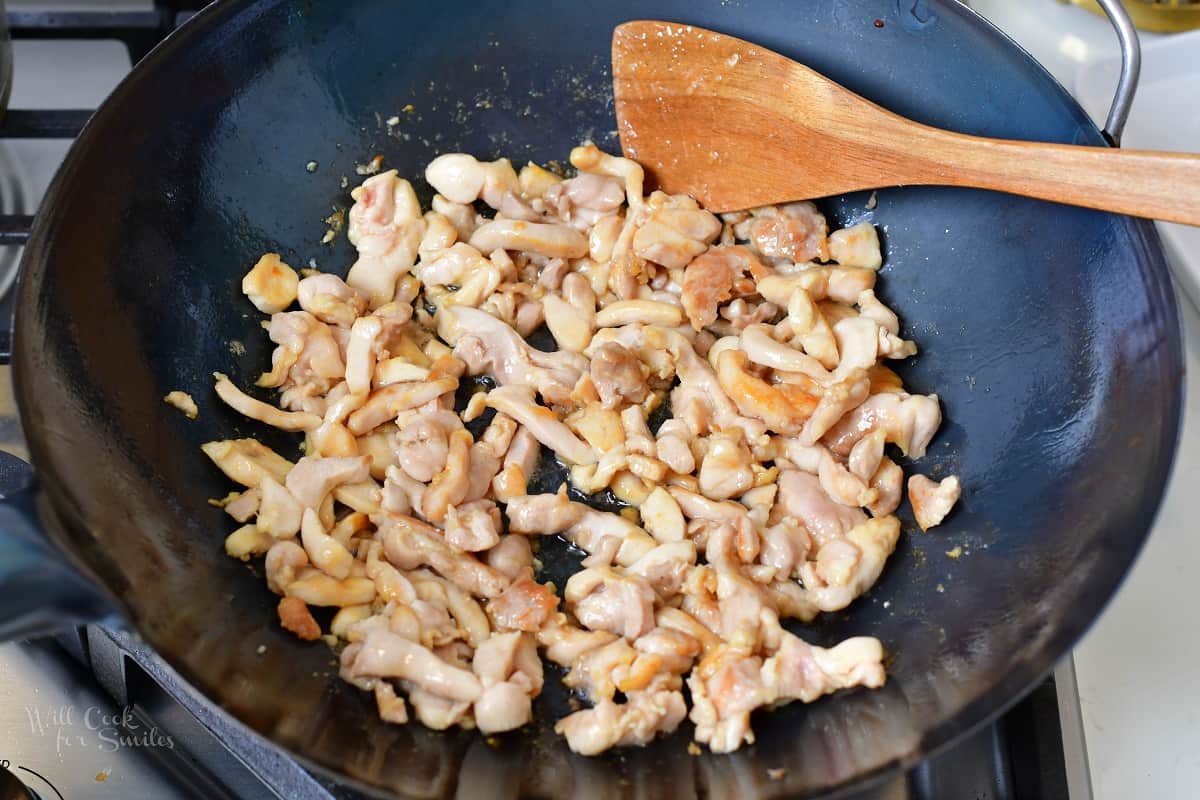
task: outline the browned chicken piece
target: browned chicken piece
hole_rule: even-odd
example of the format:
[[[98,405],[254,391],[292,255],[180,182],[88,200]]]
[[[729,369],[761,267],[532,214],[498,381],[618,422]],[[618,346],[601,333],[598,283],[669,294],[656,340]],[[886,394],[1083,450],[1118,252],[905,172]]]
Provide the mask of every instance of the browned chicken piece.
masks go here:
[[[591,353],[590,376],[604,406],[608,408],[617,408],[627,404],[637,404],[642,402],[648,394],[647,376],[641,363],[634,353],[617,343],[609,342],[598,347]]]
[[[555,732],[563,735],[572,751],[584,755],[595,755],[616,746],[644,745],[659,735],[672,733],[687,715],[687,709],[681,692],[669,691],[630,692],[624,703],[618,704],[605,699],[591,708],[574,712],[556,723]]]
[[[213,373],[216,379],[215,388],[217,395],[229,406],[245,416],[286,431],[301,431],[315,429],[321,424],[321,416],[303,411],[283,411],[271,405],[248,396],[234,385],[226,376],[220,373]]]
[[[750,218],[735,228],[739,238],[747,239],[763,257],[795,263],[830,259],[829,246],[826,236],[828,229],[825,218],[810,201],[776,206],[768,206],[752,210]]]
[[[632,243],[634,253],[639,257],[671,269],[682,269],[695,257],[706,250],[709,243],[716,239],[721,230],[721,223],[715,216],[699,207],[695,200],[685,195],[669,196],[662,192],[654,192],[647,201],[649,216],[637,230]]]
[[[341,485],[359,483],[370,479],[368,459],[364,457],[338,458],[321,458],[305,457],[300,459],[287,475],[285,486],[304,508],[319,509],[328,494]]]
[[[888,557],[893,552],[899,536],[900,528],[899,520],[893,516],[870,519],[856,526],[842,536],[821,543],[816,552],[816,560],[806,562],[801,568],[801,580],[809,597],[818,608],[824,611],[838,611],[846,607],[876,582]]]
[[[532,638],[527,634],[517,632],[493,635],[475,651],[472,667],[484,687],[474,706],[475,722],[484,735],[517,729],[532,719],[531,699],[540,692],[542,684],[542,667]]]
[[[352,675],[403,679],[434,695],[453,701],[475,702],[482,693],[482,687],[476,676],[469,671],[449,665],[427,648],[384,630],[371,630],[365,638],[351,666]]]
[[[451,411],[438,411],[431,414],[419,414],[404,423],[394,435],[394,451],[396,460],[401,469],[417,482],[428,483],[445,467],[450,433],[463,427],[458,415]]]
[[[366,310],[368,299],[363,293],[349,286],[338,276],[327,273],[323,273],[305,278],[299,282],[297,297],[300,307],[322,322],[337,325],[343,328],[350,328],[358,317]]]
[[[541,630],[553,617],[557,610],[559,598],[553,591],[545,585],[537,583],[530,577],[524,576],[516,579],[500,594],[487,604],[487,611],[498,628],[534,632]],[[522,537],[510,537],[518,539]]]
[[[656,546],[657,542],[642,529],[622,517],[597,511],[584,504],[571,501],[562,493],[554,495],[546,494],[511,498],[506,509],[510,531],[514,533],[541,535],[560,533],[573,543],[590,553],[600,547],[605,538],[614,537],[621,543],[615,557],[620,566],[628,566]]]
[[[688,263],[684,270],[680,299],[683,308],[692,327],[697,331],[710,325],[717,320],[720,305],[733,297],[734,283],[747,272],[758,273],[764,269],[752,252],[747,247],[739,245],[721,245],[711,247]]]
[[[321,635],[321,629],[304,602],[297,597],[284,597],[279,601],[277,609],[282,627],[304,641],[313,641],[319,639]]]
[[[299,277],[291,267],[282,261],[278,253],[268,253],[263,255],[250,271],[244,276],[242,283],[242,291],[258,310],[264,313],[273,314],[284,310],[296,300]]]
[[[411,517],[390,513],[379,520],[379,532],[382,538],[387,559],[401,569],[412,569],[423,565],[427,566],[476,597],[494,598],[506,589],[510,582],[502,573],[479,561],[473,556],[453,548],[442,540],[437,529]]]
[[[587,361],[577,354],[566,351],[547,353],[533,348],[509,325],[484,311],[457,305],[448,307],[438,314],[438,331],[443,339],[454,346],[456,355],[464,361],[470,374],[486,373],[494,377],[501,386],[513,385],[534,387],[549,403],[567,403],[574,385],[588,369]]]
[[[395,170],[370,177],[351,193],[355,201],[348,214],[348,239],[358,248],[359,257],[348,273],[346,284],[366,294],[372,309],[393,301],[399,279],[413,267],[423,235],[425,223],[417,199],[409,182],[398,178]]]
[[[908,493],[915,517],[922,530],[926,531],[940,524],[949,513],[961,495],[960,481],[957,476],[950,476],[937,483],[923,475],[916,474],[910,477],[908,483]]]
[[[507,535],[500,538],[500,542],[485,554],[486,563],[503,574],[514,582],[526,577],[533,577],[533,558],[531,546],[528,537],[517,535]]]
[[[513,418],[536,439],[571,464],[586,466],[597,463],[598,457],[592,448],[575,436],[553,411],[535,403],[533,387],[511,385],[498,387],[488,393],[488,406]],[[526,480],[533,476],[525,475]]]
[[[907,455],[913,458],[923,457],[930,441],[941,423],[941,413],[936,395],[923,396],[894,393],[874,394],[848,413],[824,434],[825,442],[833,452],[845,455],[864,437],[876,429],[884,429],[887,442],[895,444]]]
[[[444,527],[446,541],[455,547],[468,552],[477,552],[491,549],[500,542],[500,511],[492,500],[476,500],[456,506],[452,505],[447,508]]]
[[[776,501],[778,509],[784,515],[798,520],[809,532],[819,547],[827,541],[843,536],[856,526],[868,520],[866,515],[859,509],[842,505],[832,500],[824,491],[817,476],[797,470],[782,470],[777,480],[779,490]]]
[[[387,722],[395,724],[406,724],[409,719],[404,699],[396,695],[395,690],[387,681],[374,680],[373,690],[380,718]]]
[[[653,608],[657,598],[649,584],[638,576],[622,575],[608,567],[595,567],[576,572],[568,579],[564,591],[564,597],[572,613],[586,627],[592,630],[606,630],[634,640],[650,630],[654,624]]]

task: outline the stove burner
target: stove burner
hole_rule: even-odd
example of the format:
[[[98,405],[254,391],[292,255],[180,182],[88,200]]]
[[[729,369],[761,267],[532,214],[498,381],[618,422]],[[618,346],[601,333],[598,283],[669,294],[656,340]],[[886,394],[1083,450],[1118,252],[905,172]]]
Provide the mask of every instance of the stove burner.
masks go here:
[[[32,213],[34,204],[31,178],[21,160],[15,157],[11,145],[5,142],[0,142],[0,214],[11,214],[24,215]],[[21,253],[20,248],[4,247],[0,249],[0,297],[7,295],[16,278]]]

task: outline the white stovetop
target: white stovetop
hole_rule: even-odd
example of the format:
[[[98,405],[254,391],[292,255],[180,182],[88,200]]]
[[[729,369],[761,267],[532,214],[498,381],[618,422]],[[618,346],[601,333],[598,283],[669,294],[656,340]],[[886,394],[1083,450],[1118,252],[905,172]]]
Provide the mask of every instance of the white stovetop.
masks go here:
[[[1093,794],[1099,800],[1194,798],[1200,791],[1200,688],[1193,665],[1200,663],[1200,636],[1196,636],[1192,599],[1182,590],[1190,584],[1188,573],[1200,560],[1200,538],[1190,494],[1200,487],[1200,312],[1180,293],[1187,364],[1187,395],[1184,425],[1174,470],[1161,511],[1144,550],[1115,599],[1075,651],[1074,657]],[[1112,59],[1118,50],[1114,33],[1106,21],[1078,8],[1049,0],[972,0],[969,4],[1004,30],[1043,63],[1069,90],[1075,90],[1091,64]],[[1129,143],[1137,147],[1131,132],[1147,123],[1148,104],[1134,105]],[[1194,90],[1174,102],[1200,104],[1200,60],[1196,59]],[[1196,270],[1200,252],[1170,252],[1178,270],[1186,258]],[[1142,35],[1148,65],[1156,42],[1166,37]],[[1085,102],[1095,117],[1108,111]],[[1200,152],[1200,141],[1191,142],[1191,150]]]

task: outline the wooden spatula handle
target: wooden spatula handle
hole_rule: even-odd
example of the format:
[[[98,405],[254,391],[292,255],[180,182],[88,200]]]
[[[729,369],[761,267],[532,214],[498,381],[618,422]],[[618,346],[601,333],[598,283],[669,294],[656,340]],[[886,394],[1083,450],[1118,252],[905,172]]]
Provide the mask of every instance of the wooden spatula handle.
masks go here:
[[[1117,150],[1100,147],[1076,146],[988,139],[928,129],[920,148],[905,148],[902,171],[909,182],[969,186],[992,189],[1048,200],[1149,218],[1200,226],[1200,156],[1165,152]]]

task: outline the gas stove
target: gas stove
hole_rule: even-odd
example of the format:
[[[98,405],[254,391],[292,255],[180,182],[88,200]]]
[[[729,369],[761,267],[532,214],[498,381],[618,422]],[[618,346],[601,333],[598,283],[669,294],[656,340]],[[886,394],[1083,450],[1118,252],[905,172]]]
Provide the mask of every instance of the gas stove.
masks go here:
[[[90,626],[47,639],[0,645],[0,800],[14,797],[61,798],[352,798],[360,796],[317,777],[230,718],[208,707],[155,653],[129,633]],[[1124,621],[1149,598],[1163,603],[1156,579],[1188,531],[1181,477],[1200,473],[1200,369],[1191,370],[1190,405],[1176,477],[1150,545],[1116,601],[1072,657],[1067,657],[1051,677],[1000,719],[919,768],[854,796],[859,800],[879,798],[1085,798],[1125,796],[1119,759],[1104,725],[1135,715],[1125,694],[1138,694],[1120,681],[1126,670],[1116,667],[1118,636],[1161,637],[1142,644],[1166,663],[1188,663],[1198,645],[1180,644],[1167,627],[1147,625],[1139,635],[1108,620]],[[8,116],[0,130],[0,216],[0,266],[0,319],[12,314],[11,286],[27,221],[79,126],[144,52],[190,12],[187,3],[93,2],[86,13],[56,12],[45,2],[8,3],[14,34],[15,82]],[[1084,11],[1047,0],[972,0],[971,4],[1018,38],[1069,87],[1080,61],[1078,45],[1062,44],[1073,35],[1101,55],[1116,49],[1110,28]],[[0,450],[27,458],[13,403],[8,367],[0,367]],[[1184,308],[1190,366],[1200,361],[1200,318],[1190,306]],[[1194,781],[1157,783],[1150,796],[1184,796]],[[1160,735],[1165,746],[1180,734],[1148,726],[1139,729],[1149,751]],[[1160,701],[1169,703],[1178,696],[1163,690]],[[0,335],[0,352],[7,353],[6,333]],[[1050,33],[1037,20],[1053,19]]]

